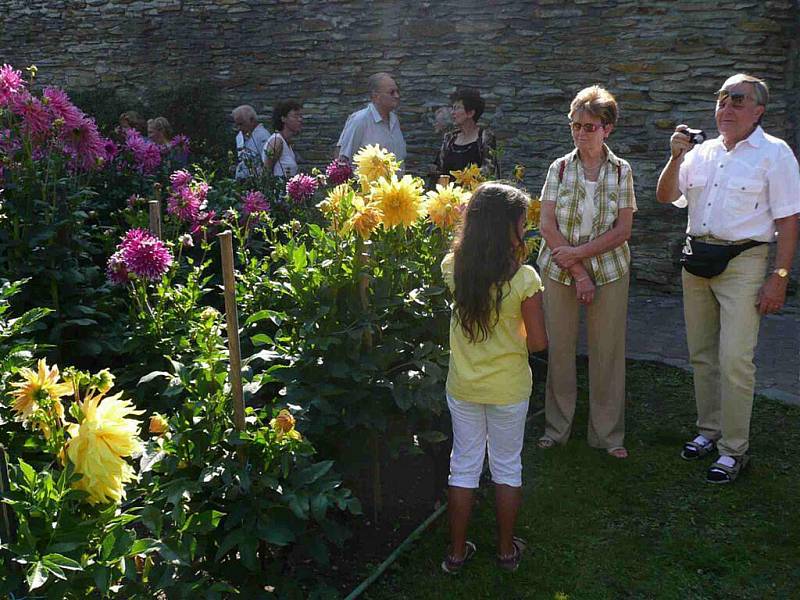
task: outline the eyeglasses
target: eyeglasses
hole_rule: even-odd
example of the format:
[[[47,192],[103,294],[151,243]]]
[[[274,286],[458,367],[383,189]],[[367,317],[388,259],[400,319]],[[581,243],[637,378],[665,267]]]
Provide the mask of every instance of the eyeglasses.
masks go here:
[[[722,107],[727,100],[730,100],[732,107],[739,108],[745,106],[746,99],[752,99],[752,97],[744,93],[733,92],[723,89],[717,92],[717,106]]]
[[[582,129],[588,133],[593,133],[599,129],[605,128],[605,124],[601,123],[601,124],[586,123],[574,122],[570,121],[570,126],[573,132],[578,133]]]

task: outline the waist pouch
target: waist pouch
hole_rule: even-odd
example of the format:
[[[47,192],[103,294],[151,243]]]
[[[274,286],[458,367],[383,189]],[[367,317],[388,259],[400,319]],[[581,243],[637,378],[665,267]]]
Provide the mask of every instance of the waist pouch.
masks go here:
[[[765,243],[758,241],[750,241],[744,244],[724,245],[710,244],[693,240],[691,236],[687,236],[680,261],[681,265],[690,273],[696,276],[707,278],[711,278],[723,273],[730,261],[744,251]]]

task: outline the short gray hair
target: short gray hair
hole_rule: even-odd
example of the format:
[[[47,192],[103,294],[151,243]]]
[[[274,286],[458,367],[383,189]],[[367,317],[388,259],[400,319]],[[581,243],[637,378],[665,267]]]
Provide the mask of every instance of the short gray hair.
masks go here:
[[[742,73],[738,73],[725,81],[721,89],[726,89],[729,87],[742,83],[748,83],[752,85],[754,90],[755,95],[754,99],[757,105],[766,107],[769,100],[769,90],[765,81],[756,77]]]
[[[239,116],[254,122],[258,120],[257,114],[253,107],[249,105],[240,105],[233,110],[231,114],[234,119]]]
[[[386,72],[380,72],[370,76],[368,80],[368,90],[371,96],[372,95],[378,92],[380,85],[383,80],[387,78],[391,79],[392,78],[390,74]]]

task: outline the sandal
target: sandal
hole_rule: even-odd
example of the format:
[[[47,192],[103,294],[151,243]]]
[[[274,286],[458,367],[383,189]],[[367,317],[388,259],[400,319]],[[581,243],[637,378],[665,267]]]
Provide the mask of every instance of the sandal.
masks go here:
[[[537,442],[537,447],[541,449],[550,449],[554,447],[556,443],[555,441],[551,439],[546,437],[541,437]]]
[[[521,538],[514,536],[512,539],[512,544],[514,548],[513,554],[506,556],[497,555],[497,563],[498,567],[508,572],[515,572],[519,566],[522,558],[522,554],[527,547],[527,543]]]
[[[729,466],[719,461],[713,463],[707,471],[706,481],[709,483],[720,484],[728,484],[735,481],[749,461],[750,456],[746,454],[741,456],[735,457],[732,456],[726,457],[734,460],[734,466]]]
[[[466,562],[470,560],[475,554],[477,549],[475,544],[467,539],[465,546],[465,554],[463,558],[458,559],[449,554],[445,558],[442,562],[441,565],[442,570],[446,573],[454,575],[459,573]]]
[[[606,450],[608,455],[618,459],[626,459],[629,455],[627,449],[623,446],[617,446],[615,447],[609,448]]]
[[[716,442],[708,439],[703,436],[699,435],[693,440],[685,443],[680,455],[682,459],[689,461],[697,460],[707,455],[716,449]]]

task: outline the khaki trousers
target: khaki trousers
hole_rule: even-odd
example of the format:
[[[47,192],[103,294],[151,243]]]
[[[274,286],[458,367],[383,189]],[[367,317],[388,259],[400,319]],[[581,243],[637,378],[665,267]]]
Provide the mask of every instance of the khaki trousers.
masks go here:
[[[628,301],[629,273],[622,278],[601,286],[597,286],[593,302],[586,308],[587,320],[590,396],[589,407],[589,421],[587,439],[590,446],[600,448],[622,447],[624,440],[625,392],[625,339]],[[574,285],[568,286],[553,280],[546,280],[544,292],[545,319],[549,342],[548,365],[545,404],[546,427],[544,437],[561,444],[565,444],[570,436],[577,396],[576,371],[576,351],[578,335],[580,306],[577,300]]]
[[[683,269],[682,276],[684,307],[688,346],[693,372],[695,395],[698,414],[697,425],[699,433],[712,440],[717,440],[720,455],[740,456],[747,452],[749,445],[749,432],[755,380],[754,350],[757,342],[760,320],[756,305],[759,288],[764,282],[767,265],[768,245],[764,244],[748,250],[731,260],[723,273],[713,278],[696,277]]]

